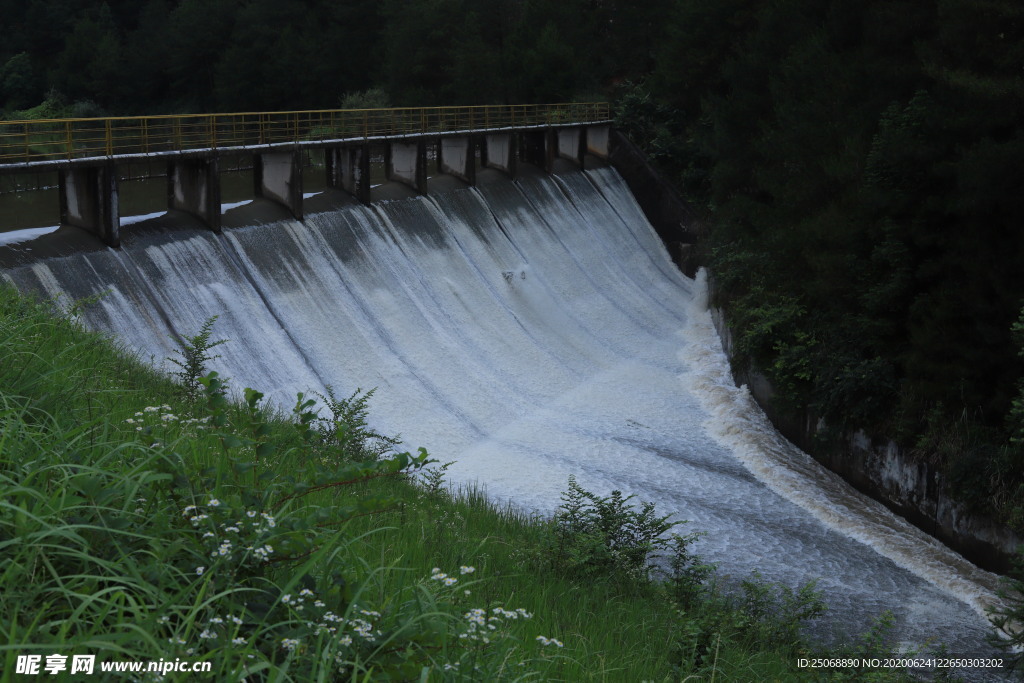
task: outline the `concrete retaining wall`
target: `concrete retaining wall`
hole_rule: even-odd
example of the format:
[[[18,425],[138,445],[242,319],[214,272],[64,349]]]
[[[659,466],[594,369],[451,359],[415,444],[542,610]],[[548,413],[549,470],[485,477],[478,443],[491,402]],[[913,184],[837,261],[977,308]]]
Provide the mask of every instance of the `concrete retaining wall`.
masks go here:
[[[778,430],[788,439],[863,493],[880,502],[921,529],[938,539],[982,568],[1005,573],[1012,565],[1016,548],[1024,542],[1024,537],[984,516],[971,512],[947,495],[943,475],[932,465],[912,458],[890,440],[872,440],[861,430],[844,434],[840,441],[842,447],[824,451],[815,435],[826,426],[812,414],[796,419],[776,409],[772,401],[774,390],[769,380],[755,368],[737,371],[734,364],[734,377],[737,385],[746,384],[752,395]],[[726,314],[716,308],[713,316],[726,353],[732,358],[731,336],[726,323]]]
[[[700,230],[696,213],[688,206],[679,193],[650,163],[646,157],[635,145],[619,132],[611,129],[609,139],[610,149],[609,160],[623,177],[644,213],[667,247],[673,259],[681,269],[691,277],[695,274],[698,265],[694,247],[698,240]]]

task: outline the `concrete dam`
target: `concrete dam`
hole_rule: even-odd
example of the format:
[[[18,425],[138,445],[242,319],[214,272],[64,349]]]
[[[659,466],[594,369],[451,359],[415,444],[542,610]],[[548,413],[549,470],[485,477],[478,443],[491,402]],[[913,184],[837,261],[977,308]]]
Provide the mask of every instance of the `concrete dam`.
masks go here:
[[[297,393],[333,386],[338,395],[375,388],[370,415],[376,431],[400,435],[406,448],[425,447],[439,462],[456,461],[448,471],[452,485],[480,483],[492,498],[547,515],[555,511],[570,474],[585,488],[605,496],[616,488],[688,522],[684,530],[707,532],[694,549],[717,568],[726,585],[758,572],[766,579],[795,587],[815,579],[830,609],[813,629],[824,640],[851,640],[885,610],[894,612],[896,640],[908,649],[943,641],[953,656],[987,654],[985,607],[993,601],[996,579],[849,487],[778,436],[744,390],[734,385],[709,313],[703,275],[691,280],[678,270],[620,175],[609,165],[561,166],[551,175],[524,163],[514,180],[490,168],[477,172],[475,187],[456,182],[448,191],[376,201],[306,202],[302,221],[281,212],[251,213],[217,232],[186,216],[173,226],[172,214],[122,230],[120,250],[105,247],[8,262],[1,276],[21,290],[69,301],[106,293],[81,313],[88,327],[113,334],[128,348],[160,365],[175,349],[174,334],[194,335],[208,317],[218,316],[213,339],[228,339],[212,366],[237,389],[256,387],[287,409]]]

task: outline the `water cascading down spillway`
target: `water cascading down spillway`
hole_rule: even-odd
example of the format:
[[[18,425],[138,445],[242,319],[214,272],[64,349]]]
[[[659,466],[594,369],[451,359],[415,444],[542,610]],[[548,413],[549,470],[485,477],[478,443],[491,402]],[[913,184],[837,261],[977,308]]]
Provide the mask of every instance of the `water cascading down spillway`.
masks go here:
[[[939,639],[964,653],[986,653],[984,609],[996,580],[839,481],[779,437],[731,377],[708,311],[702,282],[688,279],[675,268],[626,186],[613,168],[549,176],[533,175],[440,194],[346,208],[215,233],[192,228],[138,235],[119,250],[104,250],[39,261],[4,272],[19,289],[76,299],[105,291],[109,293],[83,314],[89,327],[113,333],[143,356],[161,359],[173,354],[172,332],[194,334],[208,317],[218,315],[214,338],[228,338],[215,368],[237,388],[254,386],[288,407],[297,393],[332,385],[339,395],[376,387],[370,411],[376,430],[401,436],[407,449],[423,446],[439,461],[457,461],[448,472],[453,483],[481,483],[491,497],[550,515],[572,473],[584,488],[603,494],[617,488],[690,522],[685,529],[707,532],[696,548],[729,583],[757,571],[766,579],[797,587],[814,578],[830,606],[817,634],[844,640],[869,628],[874,617],[891,609],[897,639],[912,646]]]

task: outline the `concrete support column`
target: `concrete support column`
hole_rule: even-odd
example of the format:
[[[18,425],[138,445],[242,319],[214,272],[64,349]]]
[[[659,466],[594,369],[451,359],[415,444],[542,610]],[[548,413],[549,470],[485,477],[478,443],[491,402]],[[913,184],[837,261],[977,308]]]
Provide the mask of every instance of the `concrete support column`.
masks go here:
[[[327,186],[346,191],[364,204],[370,204],[370,150],[368,144],[354,147],[328,148],[324,149],[327,178]]]
[[[77,226],[95,234],[107,245],[115,248],[120,246],[119,227],[118,179],[114,162],[105,162],[95,166],[63,168],[59,172],[59,187],[61,218],[61,224]]]
[[[470,136],[442,137],[438,144],[437,167],[439,172],[452,175],[471,185],[475,184],[476,166],[474,141]]]
[[[516,149],[516,134],[509,132],[485,134],[481,148],[481,166],[485,168],[494,168],[504,172],[514,179],[516,175],[516,164],[517,160]]]
[[[586,152],[606,160],[610,154],[610,147],[609,143],[610,135],[610,126],[604,125],[602,126],[591,126],[586,129]]]
[[[537,166],[547,172],[551,171],[554,157],[553,152],[556,143],[548,138],[554,138],[554,130],[528,130],[520,132],[520,148],[519,159]]]
[[[221,196],[218,157],[213,155],[206,157],[193,158],[179,157],[168,162],[168,208],[184,211],[197,217],[208,227],[216,233],[221,233]]]
[[[413,188],[420,194],[427,194],[427,176],[426,145],[423,139],[408,143],[404,142],[389,142],[385,156],[385,169],[387,180],[403,183]]]
[[[290,210],[296,219],[302,220],[303,214],[302,167],[300,150],[280,152],[264,152],[253,154],[253,165],[254,196],[258,198],[267,198],[282,204]]]
[[[571,160],[582,169],[584,162],[584,156],[586,152],[586,128],[578,127],[580,128],[560,128],[555,131],[556,142],[557,146],[557,156],[563,158]]]

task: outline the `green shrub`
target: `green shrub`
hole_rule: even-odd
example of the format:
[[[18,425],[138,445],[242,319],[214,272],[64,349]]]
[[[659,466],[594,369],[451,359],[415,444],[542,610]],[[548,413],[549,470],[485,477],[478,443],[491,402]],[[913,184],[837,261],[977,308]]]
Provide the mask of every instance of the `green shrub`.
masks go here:
[[[210,350],[229,341],[223,339],[214,342],[210,341],[213,326],[219,316],[212,316],[205,321],[197,334],[190,336],[180,336],[177,340],[181,348],[174,350],[181,356],[181,360],[169,357],[166,360],[177,366],[179,370],[172,372],[172,376],[177,377],[181,383],[185,397],[188,401],[194,401],[198,396],[200,386],[199,379],[207,372],[207,363],[220,357],[219,355],[211,355]]]
[[[326,385],[326,394],[314,392],[331,414],[329,418],[317,416],[313,421],[318,435],[318,448],[329,449],[342,459],[359,460],[370,460],[375,459],[388,452],[400,443],[400,438],[382,435],[368,427],[368,403],[374,393],[374,389],[364,392],[358,388],[347,398],[337,399],[332,385]]]
[[[556,569],[566,575],[579,578],[612,578],[630,581],[645,581],[649,578],[653,560],[670,547],[675,548],[673,567],[680,590],[694,591],[693,583],[711,573],[697,568],[696,557],[689,554],[688,547],[700,534],[666,536],[667,532],[683,522],[668,522],[669,515],[657,516],[654,503],[643,503],[639,511],[628,502],[636,496],[624,496],[617,489],[605,498],[581,488],[570,474],[567,491],[562,494],[562,503],[552,520],[548,542],[548,561]]]

